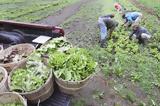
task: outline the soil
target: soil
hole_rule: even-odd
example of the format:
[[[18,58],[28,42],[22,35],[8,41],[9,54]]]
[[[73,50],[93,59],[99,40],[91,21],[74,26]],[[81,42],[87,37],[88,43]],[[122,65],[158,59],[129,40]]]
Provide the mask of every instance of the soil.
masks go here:
[[[40,21],[39,21],[35,23],[40,23],[50,25],[55,25],[53,26],[59,25],[65,21],[65,20],[73,15],[78,11],[82,4],[84,4],[89,1],[91,0],[80,0],[80,1],[73,4],[69,6],[62,9],[63,10],[58,11],[53,15],[49,16],[46,18]]]
[[[75,94],[73,98],[74,98],[73,101],[80,100],[84,101],[85,106],[114,106],[118,105],[117,106],[121,105],[126,106],[133,106],[130,102],[124,99],[117,94],[114,89],[112,89],[113,82],[112,81],[114,80],[106,80],[102,72],[99,72],[97,75],[92,78],[84,88]],[[73,102],[71,106],[76,106]]]
[[[138,1],[136,0],[129,0],[130,2],[134,4],[137,8],[139,8],[147,13],[148,13],[157,17],[160,22],[160,14],[159,16],[155,10],[144,5]]]

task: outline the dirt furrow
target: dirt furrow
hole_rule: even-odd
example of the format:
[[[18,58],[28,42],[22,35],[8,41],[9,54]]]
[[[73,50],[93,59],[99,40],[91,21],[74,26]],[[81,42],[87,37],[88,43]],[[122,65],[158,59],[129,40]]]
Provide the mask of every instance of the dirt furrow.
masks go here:
[[[147,13],[148,13],[157,17],[160,22],[160,16],[159,15],[154,9],[147,7],[138,1],[136,0],[128,0],[133,4],[138,8],[139,8]]]
[[[59,25],[65,21],[67,19],[73,15],[80,9],[81,5],[82,5],[88,2],[89,1],[91,0],[80,0],[80,1],[73,4],[60,10],[61,11],[58,11],[53,15],[46,17],[48,18],[42,19],[42,20],[35,23],[38,23],[50,25]]]

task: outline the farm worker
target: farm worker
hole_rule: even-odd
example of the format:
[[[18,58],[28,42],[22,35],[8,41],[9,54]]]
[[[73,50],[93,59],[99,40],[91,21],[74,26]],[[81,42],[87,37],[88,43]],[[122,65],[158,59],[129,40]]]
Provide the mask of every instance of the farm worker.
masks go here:
[[[122,11],[122,7],[119,3],[115,3],[114,5],[115,9],[119,12]]]
[[[109,37],[111,37],[111,35],[114,30],[118,25],[118,22],[117,22],[111,19],[114,18],[114,14],[109,14],[111,15],[103,16],[99,17],[98,21],[98,25],[100,29],[100,45],[101,47],[105,47],[105,43],[106,43],[107,36],[109,34]],[[107,30],[108,32],[109,30],[108,34],[107,33]]]
[[[139,22],[140,22],[142,17],[142,13],[138,12],[127,12],[122,14],[122,18],[125,19],[125,23],[123,25],[127,24],[125,25],[128,27],[129,27],[133,25],[134,24],[139,24]]]
[[[135,24],[132,28],[132,32],[129,37],[131,40],[132,38],[132,37],[139,40],[137,41],[141,44],[145,44],[151,37],[151,35],[146,28],[140,26]]]

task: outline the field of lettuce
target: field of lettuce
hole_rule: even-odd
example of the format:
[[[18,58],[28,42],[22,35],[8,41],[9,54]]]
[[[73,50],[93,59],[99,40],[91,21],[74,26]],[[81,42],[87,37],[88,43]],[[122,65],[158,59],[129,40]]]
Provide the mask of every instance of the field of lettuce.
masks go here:
[[[79,95],[75,95],[72,101],[72,106],[160,106],[160,22],[157,17],[144,12],[135,6],[128,0],[88,0],[87,4],[83,4],[81,8],[72,16],[66,20],[60,25],[66,32],[66,37],[73,45],[87,49],[91,53],[93,57],[98,63],[101,69],[102,76],[101,76],[105,84],[99,80],[95,81],[96,79],[90,82],[91,84],[84,88],[82,92],[79,92]],[[28,22],[34,22],[42,19],[69,5],[82,0],[0,0],[0,19],[5,19],[21,21]],[[144,46],[139,44],[135,41],[129,40],[129,36],[131,29],[127,29],[122,27],[123,21],[120,14],[114,10],[113,3],[114,5],[115,1],[119,1],[127,10],[136,10],[142,12],[144,16],[141,22],[141,26],[145,27],[152,33],[152,37],[148,44]],[[115,13],[115,18],[119,23],[118,28],[114,31],[111,39],[107,41],[107,48],[100,48],[98,43],[99,39],[99,30],[97,26],[97,20],[99,16],[109,14],[111,13]],[[159,0],[152,0],[158,4],[151,4],[150,0],[138,0],[143,4],[151,8],[159,8]]]
[[[48,16],[53,14],[57,11],[79,0],[1,0],[0,3],[0,11],[1,9],[0,15],[0,19],[21,21],[26,22],[34,22],[42,19]]]

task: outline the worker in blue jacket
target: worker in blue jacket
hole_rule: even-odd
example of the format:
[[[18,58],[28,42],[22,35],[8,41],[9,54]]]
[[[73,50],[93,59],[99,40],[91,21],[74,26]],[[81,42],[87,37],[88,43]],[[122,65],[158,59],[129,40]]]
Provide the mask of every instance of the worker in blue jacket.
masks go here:
[[[140,22],[142,17],[142,13],[138,12],[125,12],[127,13],[123,13],[122,18],[125,19],[125,23],[124,24],[122,24],[128,27],[132,26],[134,24],[139,24],[139,22]]]

